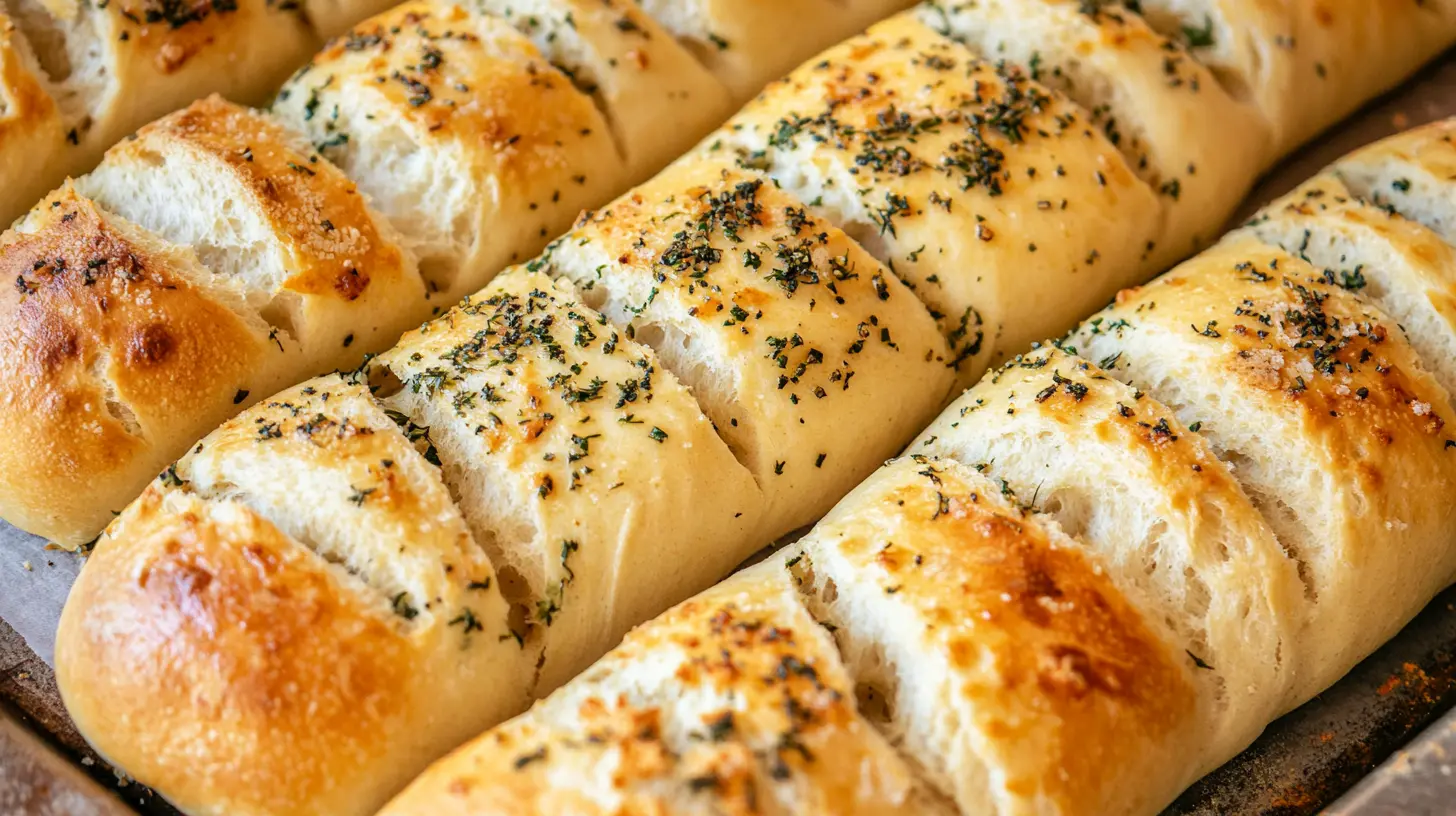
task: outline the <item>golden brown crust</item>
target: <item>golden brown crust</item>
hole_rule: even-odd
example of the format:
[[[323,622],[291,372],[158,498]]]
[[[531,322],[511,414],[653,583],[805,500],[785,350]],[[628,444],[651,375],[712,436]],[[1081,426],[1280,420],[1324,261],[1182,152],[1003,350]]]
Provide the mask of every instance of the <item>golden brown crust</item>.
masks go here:
[[[94,746],[191,813],[369,813],[439,753],[523,708],[534,655],[518,647],[507,630],[507,612],[492,565],[473,541],[437,472],[363,386],[330,375],[291,389],[229,421],[155,481],[104,535],[74,591],[77,601],[58,631],[58,679],[72,716]]]
[[[373,762],[390,748],[384,736],[402,729],[413,702],[400,692],[411,669],[398,621],[388,620],[317,557],[241,505],[209,503],[179,491],[154,484],[114,526],[112,538],[124,537],[124,544],[101,543],[71,593],[76,600],[62,620],[57,649],[58,678],[71,715],[86,733],[129,736],[102,744],[110,759],[139,779],[163,788],[173,802],[199,813],[276,813],[367,794],[333,789],[332,781],[354,766]],[[105,693],[94,688],[98,668],[105,672]],[[183,769],[173,763],[182,756],[192,758]]]
[[[108,154],[108,162],[123,163],[154,149],[191,151],[222,166],[251,198],[253,206],[266,218],[273,235],[288,249],[291,274],[283,284],[284,291],[353,301],[365,294],[375,276],[385,277],[379,285],[389,286],[405,275],[401,249],[381,237],[366,203],[355,184],[315,152],[296,149],[296,137],[266,117],[214,95],[142,128],[135,139],[122,142]]]
[[[86,540],[134,495],[135,486],[161,469],[172,449],[162,441],[189,434],[194,438],[225,417],[259,380],[258,372],[271,352],[264,326],[225,307],[199,284],[194,259],[114,221],[67,187],[48,197],[32,217],[30,233],[13,234],[0,255],[0,278],[10,282],[0,295],[0,309],[6,329],[0,340],[0,400],[7,443],[0,452],[5,478],[5,517],[28,529],[72,546]]]
[[[934,700],[895,700],[895,708],[913,723],[912,710],[932,710],[958,724],[947,743],[937,743],[914,724],[897,723],[912,754],[946,782],[964,812],[981,812],[975,804],[1007,797],[1034,812],[1139,812],[1164,792],[1138,785],[1142,775],[1158,767],[1195,726],[1196,696],[1183,660],[1090,558],[1064,537],[1050,535],[1041,520],[1008,506],[997,486],[967,466],[917,455],[888,464],[846,500],[801,544],[805,558],[794,568],[835,584],[834,618],[842,643],[876,638],[893,662],[902,687],[914,687]],[[995,793],[979,788],[972,757],[992,767]],[[874,637],[875,621],[896,621]]]
[[[6,223],[26,209],[56,182],[51,173],[54,154],[63,149],[65,136],[58,105],[45,84],[40,69],[14,20],[0,11],[0,112],[0,176],[5,179],[4,189],[0,193],[0,223]]]

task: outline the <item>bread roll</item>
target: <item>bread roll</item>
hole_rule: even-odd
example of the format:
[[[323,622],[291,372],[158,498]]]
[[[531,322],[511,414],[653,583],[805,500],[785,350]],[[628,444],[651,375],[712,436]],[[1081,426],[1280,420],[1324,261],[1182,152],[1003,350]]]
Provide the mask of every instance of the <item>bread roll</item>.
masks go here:
[[[1133,168],[1159,193],[1165,217],[1152,252],[1152,269],[1160,270],[1210,242],[1244,196],[1248,180],[1255,176],[1269,155],[1268,132],[1256,110],[1231,98],[1208,70],[1181,46],[1158,35],[1137,15],[1118,4],[1088,3],[1077,0],[971,0],[951,3],[932,0],[918,8],[920,19],[948,36],[967,43],[988,59],[1009,59],[1027,67],[1033,78],[1068,95],[1090,113],[1090,119],[1124,154]]]
[[[213,92],[246,102],[260,102],[319,42],[294,3],[276,3],[265,0],[229,0],[179,4],[147,0],[118,0],[96,3],[61,0],[15,0],[7,5],[11,20],[28,41],[53,88],[62,120],[63,141],[50,147],[51,154],[25,155],[24,183],[6,189],[0,199],[0,219],[7,223],[32,203],[38,189],[52,188],[66,175],[77,175],[93,166],[107,148],[139,126]],[[25,143],[7,140],[0,144],[0,153],[9,156],[25,149]]]
[[[1365,0],[1324,0],[1320,2],[1264,2],[1260,0],[1138,0],[1137,5],[1152,25],[1166,35],[1182,41],[1198,59],[1208,65],[1232,94],[1259,107],[1273,131],[1275,150],[1265,158],[1270,163],[1357,109],[1361,103],[1392,87],[1449,46],[1456,31],[1456,6],[1447,0],[1382,3]]]
[[[894,813],[1091,813],[1131,811],[1170,796],[1183,781],[1167,757],[1187,755],[1197,732],[1197,702],[1187,661],[1056,526],[1011,506],[990,481],[960,464],[918,457],[889,464],[859,488],[790,553],[743,572],[636,631],[602,662],[519,718],[487,733],[432,768],[382,811],[387,814],[671,812]]]
[[[762,89],[765,84],[793,68],[806,55],[818,51],[880,19],[913,4],[910,0],[688,0],[637,0],[645,11],[680,39],[729,89],[735,103],[742,104]]]
[[[628,182],[636,184],[690,147],[702,134],[732,113],[729,90],[662,26],[631,0],[477,0],[479,6],[516,26],[582,91],[591,96],[610,124],[619,151],[627,163]],[[806,49],[794,53],[797,59],[812,51]]]
[[[956,354],[961,385],[973,383],[988,363],[1050,333],[1065,331],[1077,316],[1104,303],[1119,288],[1149,273],[1148,250],[1159,236],[1160,205],[1151,187],[1143,183],[1078,105],[1028,79],[1019,68],[979,61],[969,50],[931,31],[911,13],[888,20],[830,50],[769,89],[705,143],[707,153],[732,155],[741,165],[764,169],[783,188],[794,191],[818,213],[843,227],[908,283],[937,316]]]
[[[506,596],[518,609],[515,626],[526,647],[545,652],[535,664],[540,686],[553,689],[601,655],[631,627],[727,573],[760,545],[753,535],[764,503],[756,483],[716,434],[692,395],[650,351],[581,303],[569,284],[519,269],[502,276],[485,291],[410,335],[377,361],[401,381],[401,388],[387,403],[427,430],[446,479],[470,526],[502,573]]]
[[[503,266],[530,258],[582,208],[602,201],[626,184],[607,121],[590,100],[544,60],[532,43],[503,20],[452,4],[407,3],[366,22],[332,44],[291,78],[274,106],[281,118],[308,136],[371,196],[418,256],[436,313],[484,285]]]
[[[1172,412],[1084,360],[1056,349],[1044,348],[1015,359],[957,400],[908,448],[915,453],[948,458],[971,465],[998,484],[1003,495],[1057,519],[1061,528],[1095,553],[1116,584],[1145,608],[1156,610],[1181,647],[1203,700],[1209,703],[1202,740],[1217,755],[1239,751],[1285,706],[1295,667],[1280,656],[1293,651],[1302,624],[1303,600],[1296,569],[1231,472],[1203,437],[1181,425]]]
[[[1202,436],[1228,462],[1298,568],[1309,612],[1291,657],[1300,667],[1294,698],[1301,701],[1326,687],[1392,635],[1456,574],[1456,552],[1449,544],[1456,513],[1456,444],[1445,424],[1453,415],[1446,392],[1425,369],[1397,322],[1340,287],[1323,282],[1320,270],[1248,236],[1223,242],[1150,285],[1121,295],[1116,304],[1076,330],[1070,341],[1088,357],[1108,360],[1107,371],[1169,405],[1186,426],[1198,422]]]
[[[720,434],[758,482],[767,503],[756,540],[769,541],[817,518],[933,415],[950,390],[949,352],[929,313],[902,283],[841,231],[809,213],[799,200],[758,175],[690,158],[582,220],[576,229],[555,241],[535,267],[576,282],[587,303],[659,354],[664,366],[691,388]]]
[[[535,659],[512,638],[501,582],[433,468],[363,386],[328,376],[282,393],[227,423],[161,477],[109,529],[134,547],[100,547],[72,590],[79,603],[61,618],[57,663],[68,711],[87,734],[128,736],[97,741],[109,760],[156,785],[180,808],[193,814],[369,813],[432,757],[523,706]]]

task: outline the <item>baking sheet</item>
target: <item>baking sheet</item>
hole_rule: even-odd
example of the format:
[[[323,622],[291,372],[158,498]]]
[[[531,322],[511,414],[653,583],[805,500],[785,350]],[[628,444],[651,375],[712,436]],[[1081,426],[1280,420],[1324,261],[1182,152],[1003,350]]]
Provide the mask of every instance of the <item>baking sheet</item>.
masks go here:
[[[1169,809],[1169,816],[1263,814],[1290,816],[1315,812],[1335,799],[1456,702],[1456,589],[1437,598],[1410,626],[1333,689],[1279,721],[1251,749],[1192,788]],[[83,560],[65,551],[46,549],[44,541],[0,522],[0,697],[13,720],[23,721],[91,779],[106,783],[133,808],[148,815],[174,812],[146,789],[121,783],[84,745],[62,709],[49,666],[53,659],[55,625]],[[1456,57],[1447,56],[1286,162],[1255,188],[1241,217],[1308,178],[1328,162],[1361,145],[1418,124],[1456,114]],[[1456,771],[1446,760],[1446,746],[1456,753],[1455,714],[1412,745],[1333,810],[1343,816],[1359,813],[1456,813]],[[19,798],[6,799],[7,769],[23,752],[35,753],[42,742],[6,736],[6,709],[0,707],[0,816],[41,811],[8,810]],[[26,766],[41,775],[54,766],[39,761]],[[81,783],[57,778],[56,786]],[[29,777],[10,775],[9,784]]]

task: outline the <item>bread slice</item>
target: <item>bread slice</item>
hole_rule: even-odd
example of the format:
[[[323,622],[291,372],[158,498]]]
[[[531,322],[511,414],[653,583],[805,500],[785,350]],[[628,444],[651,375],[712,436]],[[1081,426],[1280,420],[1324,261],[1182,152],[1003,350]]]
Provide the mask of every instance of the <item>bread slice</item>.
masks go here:
[[[969,465],[997,484],[1004,499],[1056,519],[1061,529],[1092,553],[1118,587],[1170,633],[1205,705],[1202,744],[1212,755],[1225,757],[1242,749],[1285,707],[1298,664],[1292,660],[1306,608],[1296,568],[1231,472],[1201,435],[1180,423],[1169,409],[1067,351],[1046,347],[1019,357],[962,395],[907,448],[915,454],[937,456]]]
[[[1027,68],[1033,79],[1064,92],[1091,114],[1091,122],[1123,152],[1132,168],[1158,192],[1165,216],[1152,255],[1152,269],[1161,270],[1211,242],[1246,193],[1242,180],[1254,176],[1264,164],[1270,149],[1268,130],[1257,110],[1230,97],[1203,65],[1181,45],[1154,32],[1138,15],[1116,4],[1087,3],[1070,0],[976,0],[972,2],[932,2],[917,9],[923,22],[968,45],[989,60],[1011,60]]]
[[[544,650],[532,691],[553,689],[584,668],[636,624],[725,575],[760,545],[755,535],[763,502],[758,486],[715,433],[693,396],[654,353],[584,304],[567,281],[555,282],[541,273],[517,269],[503,275],[484,291],[410,335],[377,361],[399,381],[386,403],[423,430],[471,529],[501,571],[505,595],[516,607],[513,627],[526,647]]]

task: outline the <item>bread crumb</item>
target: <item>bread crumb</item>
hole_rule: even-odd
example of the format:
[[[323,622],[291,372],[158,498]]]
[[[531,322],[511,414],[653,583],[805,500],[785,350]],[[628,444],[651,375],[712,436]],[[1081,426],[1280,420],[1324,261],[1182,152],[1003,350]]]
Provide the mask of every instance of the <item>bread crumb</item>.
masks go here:
[[[33,571],[32,563],[27,560],[22,562],[22,567],[27,571]]]

